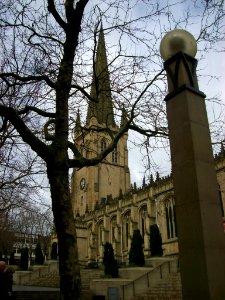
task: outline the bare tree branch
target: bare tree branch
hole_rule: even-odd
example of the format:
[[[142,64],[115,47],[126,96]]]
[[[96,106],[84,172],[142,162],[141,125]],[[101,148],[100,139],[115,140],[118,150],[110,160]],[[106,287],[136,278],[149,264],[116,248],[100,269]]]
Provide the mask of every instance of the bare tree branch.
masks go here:
[[[12,86],[11,85],[7,79],[8,77],[12,77],[22,82],[32,83],[34,81],[45,81],[51,88],[55,88],[55,84],[50,80],[48,76],[41,75],[37,76],[31,76],[33,75],[28,76],[24,76],[24,77],[14,73],[1,73],[0,76],[3,80],[5,80],[8,85],[8,86]]]
[[[47,112],[37,108],[38,107],[34,107],[27,105],[25,108],[19,111],[18,112],[19,115],[29,113],[30,111],[34,111],[35,112],[41,116],[46,117],[53,118],[55,117],[55,113],[53,113]]]
[[[66,31],[67,26],[66,25],[66,24],[60,16],[56,9],[55,5],[54,0],[48,0],[48,10],[53,16],[59,25]]]
[[[36,137],[29,128],[25,125],[23,121],[19,116],[17,112],[12,108],[8,107],[3,106],[5,105],[0,105],[0,115],[3,117],[7,118],[13,125],[17,130],[21,136],[24,141],[31,145],[31,148],[41,157],[45,160],[51,159],[51,153],[48,146],[47,146]]]

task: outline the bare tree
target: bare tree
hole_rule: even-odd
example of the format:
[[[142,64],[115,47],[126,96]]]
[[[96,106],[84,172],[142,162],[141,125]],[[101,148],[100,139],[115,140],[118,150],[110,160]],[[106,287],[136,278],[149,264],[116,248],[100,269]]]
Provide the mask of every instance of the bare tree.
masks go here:
[[[47,207],[38,206],[33,203],[25,204],[18,208],[14,208],[10,214],[12,226],[11,231],[15,233],[14,244],[16,239],[21,248],[26,247],[29,249],[29,255],[32,260],[32,254],[34,254],[34,250],[36,246],[37,242],[40,242],[42,247],[43,253],[46,257],[49,253],[48,252],[50,245],[51,232],[52,228],[53,221],[51,209]]]
[[[22,206],[27,203],[37,200],[37,195],[39,191],[41,183],[39,178],[38,180],[38,174],[40,177],[43,172],[43,168],[38,161],[38,160],[25,145],[20,142],[16,142],[15,139],[12,143],[9,141],[8,145],[4,144],[0,149],[0,165],[1,163],[0,172],[0,211],[9,211],[13,208]]]
[[[16,130],[24,143],[29,145],[34,152],[45,162],[51,193],[54,222],[58,238],[59,257],[60,286],[64,299],[80,299],[80,275],[74,215],[73,217],[69,183],[69,169],[95,165],[102,161],[116,146],[117,142],[129,129],[145,135],[149,140],[168,136],[164,109],[162,104],[166,89],[161,59],[158,52],[159,41],[165,32],[176,27],[188,28],[189,24],[193,26],[201,50],[207,51],[224,38],[223,24],[224,16],[223,1],[182,1],[158,1],[132,0],[114,1],[68,0],[64,1],[56,0],[39,1],[29,0],[8,0],[0,4],[1,71],[0,75],[2,94],[0,108],[3,129],[11,124]],[[98,102],[100,95],[99,80],[101,76],[95,68],[92,77],[92,67],[94,62],[101,20],[104,24],[105,39],[108,35],[108,66],[106,72],[110,72],[111,82],[110,91],[113,97],[115,114],[119,117],[124,113],[124,122],[116,132],[111,130],[106,121],[101,128],[88,128],[80,125],[78,130],[99,130],[107,132],[111,138],[111,142],[106,149],[92,158],[84,157],[77,145],[72,142],[72,130],[75,126],[74,113],[79,107],[86,112],[88,101]],[[95,87],[94,97],[90,90],[94,83]],[[182,9],[182,14],[177,14],[178,6]],[[198,29],[193,25],[198,21]],[[15,101],[10,101],[13,94]]]
[[[41,185],[42,190],[44,187],[42,182],[44,173],[43,163],[37,155],[31,150],[29,146],[24,143],[20,137],[12,124],[3,121],[0,125],[0,211],[9,211],[14,207],[19,207],[31,201],[34,201]],[[0,95],[1,103],[7,103],[13,106],[14,105],[23,106],[24,97],[22,97],[22,90],[21,86],[14,89],[7,95],[2,83],[1,85],[0,90]],[[20,95],[21,100],[18,102],[15,94]],[[36,121],[36,126],[40,123]],[[36,134],[38,131],[36,128]]]
[[[15,240],[15,236],[12,229],[13,228],[12,224],[8,211],[1,211],[0,214],[0,250],[1,256],[4,255],[10,255],[11,251],[12,253],[13,245]]]

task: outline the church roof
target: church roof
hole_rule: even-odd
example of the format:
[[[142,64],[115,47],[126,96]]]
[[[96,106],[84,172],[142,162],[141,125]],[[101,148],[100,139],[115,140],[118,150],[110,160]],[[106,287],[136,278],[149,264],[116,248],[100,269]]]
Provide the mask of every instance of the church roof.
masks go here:
[[[116,124],[114,118],[113,105],[111,92],[110,81],[107,59],[105,43],[104,34],[102,26],[101,25],[99,36],[97,48],[93,70],[93,76],[91,90],[91,96],[95,101],[89,100],[88,110],[87,114],[86,125],[89,125],[92,117],[96,118],[98,123],[101,124],[105,123],[107,126],[111,126],[116,127]]]

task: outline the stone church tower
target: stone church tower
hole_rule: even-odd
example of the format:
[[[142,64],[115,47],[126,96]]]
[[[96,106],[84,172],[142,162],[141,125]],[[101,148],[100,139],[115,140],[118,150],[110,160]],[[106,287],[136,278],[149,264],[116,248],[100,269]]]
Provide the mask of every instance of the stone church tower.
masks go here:
[[[128,151],[127,146],[128,134],[126,133],[119,141],[116,148],[99,164],[95,166],[91,166],[80,169],[74,169],[72,177],[72,196],[74,215],[83,215],[87,212],[92,211],[100,204],[106,204],[111,199],[116,197],[129,191],[130,187],[130,174],[128,166]],[[118,133],[119,128],[116,124],[114,117],[113,106],[113,102],[111,93],[110,82],[103,29],[101,27],[97,48],[94,66],[91,90],[91,97],[94,101],[89,100],[85,129],[82,129],[79,112],[78,111],[74,139],[74,141],[84,156],[90,159],[93,158],[110,144],[111,138],[105,129],[109,129],[114,134]],[[123,112],[119,123],[122,127],[125,116]]]

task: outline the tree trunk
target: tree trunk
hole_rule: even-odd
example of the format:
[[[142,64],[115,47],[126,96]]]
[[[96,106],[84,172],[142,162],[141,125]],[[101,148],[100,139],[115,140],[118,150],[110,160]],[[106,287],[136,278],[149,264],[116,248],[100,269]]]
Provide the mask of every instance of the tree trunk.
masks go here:
[[[47,167],[47,171],[50,185],[52,201],[52,207],[58,242],[59,265],[60,283],[61,299],[66,300],[79,300],[80,298],[81,285],[80,270],[78,258],[78,251],[74,216],[73,215],[69,184],[69,170],[67,167],[61,168],[52,165]]]

